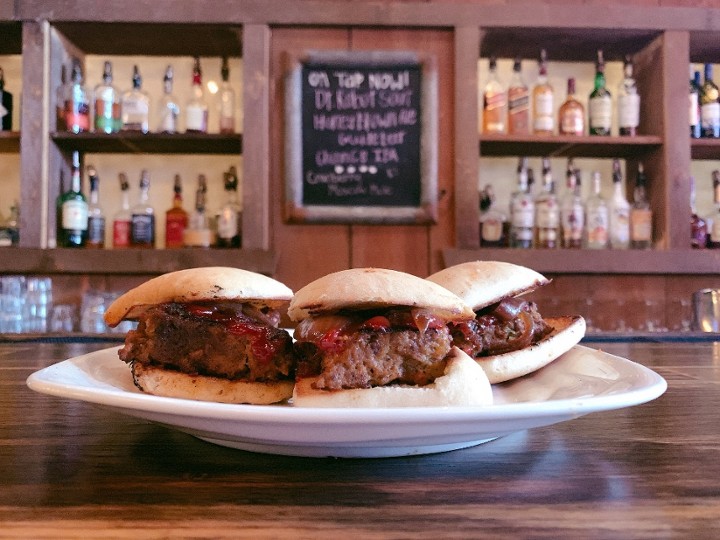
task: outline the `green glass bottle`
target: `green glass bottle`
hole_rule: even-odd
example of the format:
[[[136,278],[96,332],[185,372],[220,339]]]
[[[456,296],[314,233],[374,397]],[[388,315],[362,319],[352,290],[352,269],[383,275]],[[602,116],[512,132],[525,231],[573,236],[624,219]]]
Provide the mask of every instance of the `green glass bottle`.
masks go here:
[[[71,188],[62,195],[61,204],[61,213],[62,219],[58,244],[61,247],[85,247],[88,235],[88,204],[86,199],[82,192],[82,178],[80,164],[79,152],[73,152],[72,175]]]

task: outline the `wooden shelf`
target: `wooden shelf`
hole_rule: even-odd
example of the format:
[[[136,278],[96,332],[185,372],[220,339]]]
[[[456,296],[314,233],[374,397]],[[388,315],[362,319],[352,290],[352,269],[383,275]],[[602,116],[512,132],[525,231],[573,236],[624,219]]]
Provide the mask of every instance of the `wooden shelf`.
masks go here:
[[[720,250],[586,250],[558,249],[552,250],[532,249],[528,250],[516,249],[451,249],[443,250],[444,261],[447,266],[474,260],[493,260],[509,262],[530,267],[540,272],[550,274],[620,274],[705,275],[717,275],[720,264]]]
[[[273,251],[236,249],[209,249],[195,248],[171,250],[128,249],[120,250],[48,249],[7,247],[0,249],[0,274],[77,274],[88,275],[92,274],[115,275],[154,275],[187,268],[210,266],[226,266],[237,267],[268,275],[275,273],[277,258]]]
[[[0,131],[0,153],[18,153],[20,148],[20,133],[16,131]]]
[[[168,154],[242,154],[242,134],[213,134],[191,133],[164,134],[158,133],[123,132],[110,134],[100,133],[84,133],[56,132],[50,136],[60,149],[67,151],[77,150],[82,152],[95,153],[145,153]]]
[[[480,134],[480,155],[484,157],[515,156],[568,157],[628,158],[643,154],[652,149],[659,147],[662,143],[662,139],[657,136],[637,136],[633,137],[607,136],[527,136],[496,134]]]
[[[691,158],[698,160],[716,160],[720,159],[720,139],[691,139]]]

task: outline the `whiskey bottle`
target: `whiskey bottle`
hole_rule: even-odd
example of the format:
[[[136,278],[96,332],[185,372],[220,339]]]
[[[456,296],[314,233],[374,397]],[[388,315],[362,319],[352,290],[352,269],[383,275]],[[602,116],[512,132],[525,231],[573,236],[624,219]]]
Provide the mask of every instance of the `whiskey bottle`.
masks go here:
[[[163,81],[163,86],[164,90],[158,108],[158,114],[157,131],[161,133],[176,133],[178,130],[178,121],[180,110],[177,98],[173,94],[173,68],[169,64],[166,69]]]
[[[237,195],[238,179],[235,167],[231,166],[228,171],[224,174],[224,186],[226,194],[226,201],[219,213],[217,223],[217,241],[216,246],[220,248],[237,248],[241,246],[242,232],[242,211],[238,201]]]
[[[142,90],[142,79],[137,65],[134,65],[133,70],[132,85],[132,89],[123,94],[121,102],[122,130],[127,131],[140,131],[146,134],[149,130],[149,98],[147,93]]]
[[[13,95],[5,89],[4,71],[0,67],[0,131],[12,131],[13,98]]]
[[[592,192],[586,203],[586,241],[585,246],[589,249],[606,249],[608,245],[609,213],[607,204],[601,193],[601,176],[598,171],[594,171],[592,177]]]
[[[585,127],[585,113],[583,105],[575,98],[575,78],[569,78],[567,82],[567,95],[566,99],[558,111],[558,116],[559,134],[564,135],[584,135]]]
[[[88,205],[85,197],[82,192],[82,176],[81,172],[79,152],[75,151],[72,157],[72,177],[71,186],[69,190],[63,194],[61,212],[62,220],[60,234],[58,241],[59,247],[83,247],[86,245],[88,233]]]
[[[202,81],[202,76],[199,57],[195,57],[194,64],[192,86],[192,97],[188,102],[186,108],[186,132],[207,133],[208,129],[208,106],[204,96]]]
[[[231,134],[235,133],[235,126],[236,122],[235,115],[235,93],[229,81],[229,71],[228,58],[223,56],[221,71],[221,76],[222,80],[219,91],[219,132],[225,134]]]
[[[168,249],[179,248],[183,247],[183,235],[188,223],[188,213],[183,209],[182,186],[180,174],[176,174],[174,180],[174,194],[172,207],[166,211],[165,242],[165,247]]]
[[[643,164],[639,162],[633,195],[633,202],[630,213],[630,235],[631,247],[634,249],[649,249],[652,245],[652,212],[646,193],[647,180],[644,170]]]
[[[113,221],[113,248],[118,249],[126,248],[130,247],[130,235],[132,219],[132,215],[130,210],[129,195],[129,183],[125,173],[120,173],[119,178],[121,194],[122,197],[121,208],[114,216]]]
[[[622,177],[622,173],[619,159],[614,159],[612,176],[613,184],[613,195],[609,203],[610,247],[614,249],[628,249],[630,241],[630,206],[623,192]]]
[[[155,248],[155,216],[153,207],[149,204],[149,192],[150,182],[148,170],[143,170],[141,174],[141,178],[139,183],[140,193],[137,204],[132,207],[131,213],[130,244],[131,247],[145,248]]]
[[[507,247],[508,243],[507,239],[508,237],[509,223],[506,215],[494,207],[495,197],[491,184],[487,184],[480,193],[480,214],[479,221],[480,243],[480,247]]]
[[[560,210],[558,201],[555,191],[555,182],[553,178],[549,158],[543,158],[542,164],[543,186],[542,191],[537,198],[535,204],[536,211],[535,228],[535,247],[539,248],[552,249],[559,247],[560,239]]]
[[[521,60],[519,57],[514,60],[513,73],[508,89],[508,132],[511,134],[529,134],[530,115],[529,102],[529,91],[527,86],[523,80],[521,72]]]
[[[701,107],[701,114],[702,136],[708,138],[716,138],[720,137],[720,104],[718,100],[719,95],[718,88],[713,80],[713,65],[708,63],[704,65],[705,79],[701,89],[700,97]]]
[[[582,246],[585,218],[585,211],[581,195],[581,187],[578,176],[578,172],[574,167],[573,159],[569,159],[567,164],[566,181],[566,189],[561,201],[561,224],[562,248],[581,248]]]
[[[604,72],[604,60],[602,50],[598,50],[597,54],[596,69],[594,88],[589,97],[589,135],[610,135],[612,114],[612,108],[611,95],[606,86],[606,82]]]
[[[90,183],[90,202],[88,206],[88,239],[85,247],[101,249],[105,247],[105,218],[104,213],[99,203],[99,178],[97,172],[93,166],[88,166],[88,175]]]
[[[198,178],[198,187],[196,191],[196,196],[195,207],[189,218],[188,225],[184,232],[183,239],[185,247],[202,247],[206,248],[211,246],[213,242],[213,235],[209,225],[209,221],[206,212],[206,201],[207,183],[204,175],[200,174]]]
[[[699,96],[701,91],[700,76],[700,71],[694,71],[692,65],[690,65],[689,105],[690,133],[691,138],[700,138],[702,135],[700,104]]]
[[[517,248],[532,248],[533,244],[535,213],[535,206],[534,201],[528,190],[528,171],[527,158],[523,157],[519,159],[517,175],[518,176],[517,191],[512,194],[510,203],[511,209],[510,247]]]
[[[696,203],[696,197],[695,182],[693,176],[690,179],[690,198],[691,218],[690,222],[691,228],[691,247],[694,249],[703,249],[707,247],[708,241],[708,231],[707,222],[697,214]]]
[[[633,64],[630,55],[625,55],[623,70],[624,76],[619,85],[617,102],[618,114],[618,127],[620,136],[636,136],[640,118],[640,97],[638,93],[636,81],[633,76]]]
[[[96,86],[94,90],[94,127],[96,131],[107,133],[114,133],[119,131],[121,126],[120,97],[119,93],[112,83],[112,65],[110,61],[105,61],[102,83]]]
[[[88,92],[83,83],[83,74],[79,59],[73,57],[71,72],[71,77],[65,95],[64,113],[66,130],[76,133],[85,132],[90,130],[90,97]]]
[[[498,79],[496,58],[491,57],[489,61],[489,79],[485,86],[483,94],[483,133],[506,133],[507,99],[505,89]]]
[[[555,127],[554,112],[554,92],[553,88],[548,81],[547,72],[547,59],[546,50],[542,49],[540,55],[538,80],[536,85],[533,90],[533,133],[537,135],[552,135]]]

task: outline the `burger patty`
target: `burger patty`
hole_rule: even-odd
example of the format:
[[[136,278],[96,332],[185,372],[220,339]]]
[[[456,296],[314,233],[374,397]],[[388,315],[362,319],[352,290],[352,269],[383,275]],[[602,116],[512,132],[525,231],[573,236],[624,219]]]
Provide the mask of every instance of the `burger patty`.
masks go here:
[[[296,352],[298,356],[298,372],[300,376],[318,377],[312,386],[318,389],[335,390],[381,386],[393,383],[416,385],[427,385],[444,374],[446,358],[452,346],[449,329],[444,326],[440,328],[430,328],[422,333],[416,330],[362,331],[347,336],[346,346],[338,351],[322,353],[316,345],[308,342],[296,343]]]
[[[118,351],[120,359],[131,364],[136,363],[193,374],[219,377],[234,380],[259,381],[270,381],[293,378],[295,364],[292,339],[287,332],[240,314],[231,320],[213,320],[191,314],[180,304],[169,303],[152,307],[140,317],[137,329],[128,333],[124,347]]]

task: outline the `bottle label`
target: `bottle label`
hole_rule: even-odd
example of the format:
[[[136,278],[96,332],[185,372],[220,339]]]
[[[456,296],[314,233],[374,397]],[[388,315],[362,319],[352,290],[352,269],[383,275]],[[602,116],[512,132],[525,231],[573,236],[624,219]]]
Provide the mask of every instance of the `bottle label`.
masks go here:
[[[166,219],[166,248],[175,247],[183,247],[183,234],[187,224],[187,220],[186,216],[169,214]]]
[[[582,207],[578,205],[570,209],[570,211],[561,216],[562,224],[563,238],[566,243],[571,242],[577,242],[582,241],[584,221],[584,211]]]
[[[154,219],[154,215],[140,214],[133,214],[131,224],[131,237],[130,235],[131,244],[136,245],[154,245],[154,232],[155,226]]]
[[[76,200],[71,200],[63,203],[62,208],[62,225],[63,229],[75,231],[84,231],[88,229],[88,207],[86,201]]]
[[[534,118],[533,127],[534,131],[551,132],[554,130],[553,99],[553,95],[552,92],[542,92],[534,95]]]
[[[512,210],[512,228],[521,229],[527,228],[531,230],[534,224],[534,217],[535,212],[534,205],[522,198],[521,198],[513,203]]]
[[[105,219],[101,217],[90,217],[88,221],[88,242],[92,244],[104,244],[105,232]]]
[[[88,131],[90,128],[90,122],[89,105],[84,102],[79,102],[67,101],[65,105],[65,123],[68,130],[75,132],[79,132]]]
[[[238,216],[236,212],[231,210],[223,210],[220,214],[217,224],[219,237],[225,239],[230,239],[238,234]]]
[[[609,96],[604,96],[600,97],[596,97],[589,100],[589,124],[592,129],[597,129],[610,130],[611,124],[611,100]]]
[[[700,121],[700,114],[699,109],[698,94],[693,92],[689,94],[689,112],[690,126],[694,126],[699,125]]]
[[[720,124],[720,103],[716,102],[706,104],[702,104],[701,113],[702,126],[705,127],[712,128]]]
[[[652,212],[648,209],[638,209],[631,211],[630,217],[631,231],[631,239],[635,242],[650,242],[652,238]]]
[[[639,124],[640,104],[640,96],[637,94],[627,94],[629,95],[619,96],[618,101],[619,128],[637,128]]]
[[[538,228],[557,228],[559,225],[559,210],[556,204],[545,202],[536,204],[536,222]]]
[[[587,232],[588,238],[588,247],[595,248],[603,248],[607,246],[608,240],[608,216],[607,212],[599,211],[598,212],[588,213],[588,228]]]
[[[616,208],[612,210],[611,219],[611,243],[613,247],[628,247],[630,234],[629,231],[629,210],[624,208]]]
[[[573,110],[564,114],[561,120],[561,129],[563,134],[571,134],[584,135],[584,120],[582,111],[578,110]]]
[[[113,222],[113,247],[118,248],[122,248],[129,247],[130,243],[130,232],[131,226],[130,221],[123,221],[117,220]]]
[[[527,89],[522,87],[511,88],[508,92],[509,130],[510,133],[528,133],[529,127],[529,95]]]
[[[499,219],[489,218],[481,222],[481,238],[483,242],[496,243],[501,240],[503,232],[503,223]]]
[[[163,110],[160,126],[160,132],[173,133],[177,131],[177,112],[173,109],[167,108]]]
[[[208,114],[207,110],[201,107],[196,107],[188,106],[186,111],[187,115],[186,122],[186,129],[192,131],[207,132],[207,122]]]

